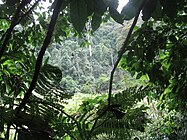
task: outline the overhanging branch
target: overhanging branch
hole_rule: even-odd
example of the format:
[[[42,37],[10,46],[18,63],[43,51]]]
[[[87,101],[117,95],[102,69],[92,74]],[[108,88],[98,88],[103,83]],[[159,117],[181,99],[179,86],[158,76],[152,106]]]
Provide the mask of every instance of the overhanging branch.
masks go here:
[[[128,43],[134,28],[136,24],[139,17],[139,15],[144,6],[147,1],[148,0],[144,0],[144,2],[142,2],[142,4],[139,9],[130,28],[127,36],[123,44],[123,45],[120,50],[117,61],[115,63],[113,68],[111,72],[109,84],[109,88],[108,99],[108,106],[112,105],[111,104],[112,89],[113,79],[114,74],[117,67],[125,51],[125,49]]]

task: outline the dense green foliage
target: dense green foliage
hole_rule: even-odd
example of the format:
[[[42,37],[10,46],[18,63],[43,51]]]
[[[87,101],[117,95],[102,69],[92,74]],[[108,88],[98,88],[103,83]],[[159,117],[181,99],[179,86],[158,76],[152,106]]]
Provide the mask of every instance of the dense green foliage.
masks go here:
[[[87,93],[106,93],[108,90],[109,76],[112,68],[117,57],[117,53],[120,45],[118,43],[122,37],[116,38],[117,33],[121,32],[126,33],[124,27],[112,21],[108,21],[108,22],[102,25],[92,36],[88,36],[87,39],[88,43],[86,45],[84,40],[76,37],[62,38],[63,44],[54,44],[48,49],[46,53],[45,58],[49,58],[48,62],[53,65],[58,66],[62,71],[63,77],[60,84],[64,88],[65,92],[72,93],[78,92]],[[114,78],[115,87],[113,88],[116,90],[121,90],[130,85],[128,79],[131,78],[131,81],[135,82],[128,72],[125,72],[120,69],[116,69],[116,74]],[[115,28],[115,32],[113,32],[113,28]],[[84,47],[79,47],[84,44]],[[128,77],[125,80],[124,77]],[[133,86],[138,83],[134,83]]]
[[[48,140],[52,139],[77,140],[100,140],[104,139],[113,140],[144,139],[179,139],[183,140],[187,138],[187,123],[186,119],[187,99],[187,56],[187,30],[186,21],[187,17],[186,13],[187,5],[186,1],[168,0],[130,0],[128,4],[123,8],[121,13],[117,12],[118,0],[49,0],[50,5],[45,12],[39,12],[43,9],[41,0],[3,0],[0,6],[0,118],[0,139],[5,140],[13,139],[22,140]],[[136,25],[140,12],[142,12],[142,18],[144,22]],[[134,18],[133,22],[129,25],[123,20],[130,20]],[[103,22],[108,22],[101,27],[100,26]],[[116,24],[124,24],[123,27]]]

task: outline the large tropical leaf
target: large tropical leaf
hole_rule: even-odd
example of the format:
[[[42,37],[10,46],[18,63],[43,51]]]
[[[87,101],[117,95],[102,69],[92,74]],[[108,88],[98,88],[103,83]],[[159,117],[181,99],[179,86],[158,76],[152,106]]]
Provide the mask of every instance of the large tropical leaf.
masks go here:
[[[73,25],[78,32],[79,34],[84,28],[85,24],[87,20],[87,9],[86,4],[84,0],[71,0],[70,5],[70,15],[71,21],[73,24]]]
[[[133,18],[137,13],[140,7],[144,0],[131,0],[127,3],[128,4],[124,6],[121,13],[124,19],[125,20],[129,20]]]

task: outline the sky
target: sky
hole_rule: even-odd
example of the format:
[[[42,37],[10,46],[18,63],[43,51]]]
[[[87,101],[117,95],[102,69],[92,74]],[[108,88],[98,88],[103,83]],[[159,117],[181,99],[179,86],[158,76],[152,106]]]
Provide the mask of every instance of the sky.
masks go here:
[[[118,11],[121,12],[122,8],[127,4],[129,0],[119,0],[119,2]]]

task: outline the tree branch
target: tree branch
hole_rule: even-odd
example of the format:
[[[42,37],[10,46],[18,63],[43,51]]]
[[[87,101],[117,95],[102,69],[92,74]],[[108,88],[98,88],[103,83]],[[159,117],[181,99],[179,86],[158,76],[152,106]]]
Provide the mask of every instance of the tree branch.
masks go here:
[[[21,21],[22,20],[28,15],[29,15],[29,12],[30,14],[32,10],[36,7],[40,0],[37,0],[29,10],[21,16],[22,17],[18,20],[17,24],[19,24]]]
[[[17,113],[19,113],[21,110],[26,104],[29,98],[32,94],[32,92],[35,87],[38,77],[39,73],[42,63],[43,57],[47,48],[50,43],[53,33],[54,29],[58,16],[59,15],[61,6],[63,1],[61,0],[57,0],[55,1],[56,3],[56,7],[54,9],[48,29],[45,39],[43,43],[43,45],[39,53],[38,57],[36,61],[34,74],[32,80],[32,81],[29,88],[24,96],[24,97],[21,103],[17,109]]]
[[[11,122],[7,124],[7,129],[5,137],[5,140],[9,140],[10,133],[11,123]]]
[[[109,87],[108,100],[108,106],[112,105],[111,104],[112,87],[113,81],[113,77],[116,69],[125,51],[126,46],[127,46],[132,33],[135,26],[137,22],[140,12],[143,8],[143,7],[147,1],[148,0],[144,0],[144,2],[142,2],[142,4],[139,9],[130,28],[127,36],[123,44],[123,45],[120,50],[117,61],[115,63],[113,68],[111,72],[110,79]]]

